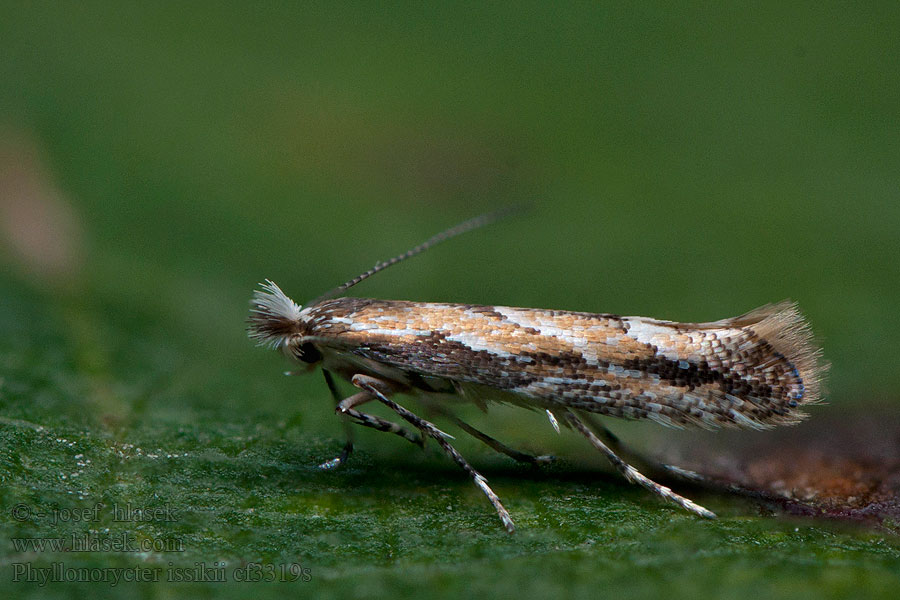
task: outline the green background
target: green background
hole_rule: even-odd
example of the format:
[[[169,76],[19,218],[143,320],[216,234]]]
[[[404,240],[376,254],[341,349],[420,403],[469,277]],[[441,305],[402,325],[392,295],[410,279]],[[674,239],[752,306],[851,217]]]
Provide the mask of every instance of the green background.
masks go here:
[[[268,277],[301,303],[460,220],[508,204],[529,203],[531,212],[448,243],[359,285],[354,294],[386,298],[513,305],[645,315],[684,321],[718,320],[785,297],[799,301],[832,363],[827,406],[813,408],[813,416],[863,413],[876,404],[896,413],[900,210],[900,11],[895,4],[579,3],[381,3],[1,3],[0,8],[0,498],[0,588],[18,596],[65,597],[104,589],[116,595],[168,596],[166,584],[108,587],[12,582],[15,563],[100,567],[274,564],[301,563],[312,571],[310,583],[178,585],[197,594],[283,594],[439,596],[469,589],[501,597],[563,593],[569,596],[788,597],[895,596],[900,590],[900,543],[889,533],[764,516],[754,504],[699,492],[693,497],[722,515],[704,523],[623,483],[572,434],[557,437],[539,415],[500,410],[473,420],[502,439],[565,457],[544,475],[519,467],[466,440],[458,446],[486,474],[517,522],[519,533],[508,537],[475,487],[444,458],[371,431],[357,432],[360,450],[346,470],[322,474],[313,466],[340,450],[341,430],[320,376],[283,378],[286,362],[248,342],[243,327],[252,288]],[[65,553],[16,551],[11,539],[108,530],[147,539],[182,541],[185,553]],[[176,508],[175,522],[115,523],[107,509],[90,523],[9,516],[18,502],[43,512],[97,504]],[[650,424],[609,424],[644,449],[703,448],[722,434],[666,431]]]

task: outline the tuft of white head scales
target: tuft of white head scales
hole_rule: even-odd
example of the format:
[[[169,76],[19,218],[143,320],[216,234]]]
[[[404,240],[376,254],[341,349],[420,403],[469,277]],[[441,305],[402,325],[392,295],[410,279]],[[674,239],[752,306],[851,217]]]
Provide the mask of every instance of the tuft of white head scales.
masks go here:
[[[261,289],[255,291],[251,303],[252,307],[249,319],[248,335],[260,345],[276,348],[284,344],[291,335],[298,333],[302,323],[301,314],[302,307],[289,298],[274,282],[267,280],[261,285]]]

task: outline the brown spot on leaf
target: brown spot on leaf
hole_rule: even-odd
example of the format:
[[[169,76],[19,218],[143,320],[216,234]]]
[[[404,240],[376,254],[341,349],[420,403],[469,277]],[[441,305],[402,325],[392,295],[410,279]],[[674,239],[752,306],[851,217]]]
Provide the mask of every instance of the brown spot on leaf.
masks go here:
[[[704,466],[701,460],[687,466],[715,480],[715,487],[730,488],[790,514],[869,522],[895,529],[900,521],[900,417],[895,408],[888,407],[846,414],[820,414],[799,426],[757,433],[753,437],[741,436],[741,442],[714,456],[711,449]]]

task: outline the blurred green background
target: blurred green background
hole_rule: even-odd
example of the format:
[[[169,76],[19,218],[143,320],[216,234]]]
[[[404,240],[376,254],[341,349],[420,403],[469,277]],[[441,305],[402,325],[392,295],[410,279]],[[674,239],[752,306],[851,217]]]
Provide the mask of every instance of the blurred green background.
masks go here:
[[[719,498],[701,498],[726,518],[702,524],[605,474],[580,440],[556,437],[534,414],[478,420],[489,431],[587,462],[590,468],[540,477],[462,440],[460,445],[497,485],[521,530],[506,537],[484,499],[440,455],[418,453],[375,432],[359,432],[360,454],[345,472],[321,474],[311,467],[340,449],[340,431],[321,377],[283,378],[284,361],[248,342],[243,328],[252,289],[268,277],[301,303],[460,220],[508,204],[529,203],[531,212],[441,246],[356,287],[354,294],[386,298],[515,305],[643,315],[685,321],[718,320],[788,296],[800,303],[832,363],[828,401],[812,416],[896,405],[900,218],[900,11],[895,3],[838,4],[500,3],[1,3],[0,10],[0,453],[4,537],[51,535],[47,520],[13,521],[4,510],[15,503],[62,507],[101,501],[177,505],[188,515],[176,524],[144,523],[141,535],[188,539],[180,556],[61,555],[75,565],[303,562],[314,580],[292,589],[330,594],[414,594],[416,584],[450,594],[471,587],[503,597],[528,591],[588,596],[604,585],[624,598],[660,593],[682,598],[715,588],[724,596],[836,597],[862,591],[888,597],[899,591],[900,545],[893,536],[757,517],[757,508]],[[613,425],[642,447],[705,443],[716,434],[661,431],[653,425]],[[10,579],[14,563],[60,560],[54,553],[23,554],[5,545],[2,585],[14,594],[69,594],[66,586],[39,588]],[[240,593],[239,585],[192,586],[197,594]],[[165,594],[161,584],[138,587],[148,598]],[[260,583],[253,593],[283,591]]]

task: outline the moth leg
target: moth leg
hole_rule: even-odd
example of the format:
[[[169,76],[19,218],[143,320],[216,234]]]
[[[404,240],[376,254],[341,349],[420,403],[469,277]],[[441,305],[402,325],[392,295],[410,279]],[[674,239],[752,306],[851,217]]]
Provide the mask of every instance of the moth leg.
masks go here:
[[[362,391],[341,401],[335,410],[338,414],[347,416],[354,420],[357,424],[378,430],[395,434],[419,446],[424,446],[424,438],[411,432],[400,425],[373,415],[355,410],[356,406],[372,401],[376,398],[368,391]]]
[[[344,432],[345,440],[345,444],[338,456],[322,463],[318,465],[318,468],[326,470],[336,468],[345,463],[354,449],[353,434],[350,424],[347,420],[343,419],[341,421]],[[323,369],[322,371],[327,385],[334,401],[336,409],[342,400],[332,375],[328,370]]]
[[[499,453],[504,454],[519,462],[535,465],[539,465],[548,464],[554,461],[555,457],[551,455],[540,455],[536,456],[516,450],[467,424],[467,423],[448,413],[444,412],[442,413],[449,418],[458,426],[466,432]]]
[[[487,485],[487,480],[470,465],[446,439],[446,435],[428,421],[417,416],[387,397],[378,387],[384,384],[378,379],[364,375],[358,374],[352,378],[352,384],[371,394],[389,408],[398,414],[402,418],[436,441],[443,451],[461,468],[472,477],[475,484],[488,498],[497,512],[504,526],[509,533],[513,533],[515,529],[513,522],[508,512],[492,489]]]
[[[696,472],[648,458],[622,443],[620,439],[602,423],[592,415],[581,413],[581,419],[617,453],[629,456],[648,467],[653,471],[670,475],[680,480],[687,481],[693,483],[712,484],[708,478]]]
[[[601,451],[612,464],[629,482],[638,484],[661,497],[677,504],[686,510],[707,518],[716,518],[715,514],[690,500],[675,493],[669,488],[661,485],[651,480],[639,472],[632,466],[626,463],[620,458],[588,427],[572,412],[567,412],[565,416],[568,422],[588,439],[594,447]]]

